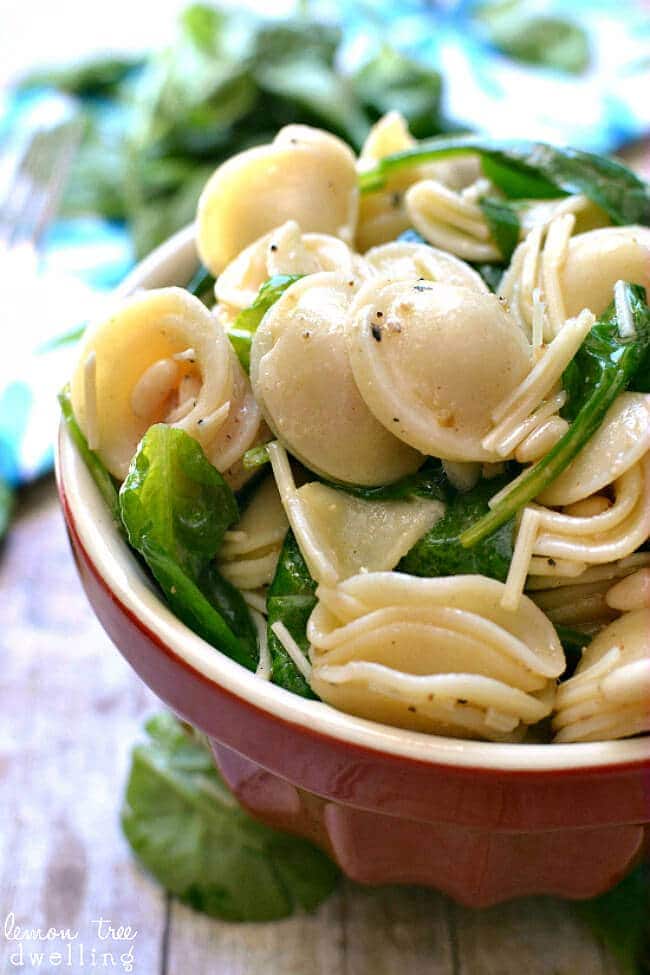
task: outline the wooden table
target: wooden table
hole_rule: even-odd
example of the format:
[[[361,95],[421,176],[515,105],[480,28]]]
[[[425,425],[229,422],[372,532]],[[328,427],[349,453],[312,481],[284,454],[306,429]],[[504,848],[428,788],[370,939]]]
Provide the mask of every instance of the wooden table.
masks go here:
[[[532,898],[480,912],[460,908],[439,894],[420,889],[364,889],[347,882],[316,914],[273,923],[239,925],[207,919],[169,899],[133,861],[119,827],[119,813],[129,754],[146,714],[160,705],[112,647],[88,606],[72,562],[51,479],[26,491],[0,562],[0,972],[90,973],[126,971],[119,957],[131,947],[136,975],[396,975],[616,975],[618,968],[564,903],[548,898]],[[20,944],[2,934],[9,914],[26,928],[69,928],[78,936],[74,942],[24,943],[23,968],[18,967]],[[129,927],[138,932],[133,941],[99,940],[98,920]],[[62,966],[47,961],[48,952],[63,952]]]

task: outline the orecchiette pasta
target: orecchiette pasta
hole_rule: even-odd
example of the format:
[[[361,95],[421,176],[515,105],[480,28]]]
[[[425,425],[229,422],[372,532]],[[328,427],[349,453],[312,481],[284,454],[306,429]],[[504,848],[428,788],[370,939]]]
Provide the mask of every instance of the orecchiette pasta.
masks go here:
[[[534,293],[539,292],[547,319],[545,323],[545,338],[551,338],[560,329],[564,321],[587,308],[597,316],[612,302],[615,283],[620,279],[650,286],[650,229],[641,227],[603,227],[571,236],[575,229],[575,215],[566,212],[555,217],[549,226],[537,225],[518,247],[499,287],[499,293],[507,299],[514,315],[529,335],[533,324]]]
[[[403,280],[411,278],[440,282],[487,294],[489,290],[479,274],[467,264],[449,253],[423,244],[395,241],[369,249],[365,255],[365,260],[380,276],[394,280]]]
[[[287,516],[313,578],[328,585],[360,572],[392,569],[423,534],[427,532],[444,514],[444,504],[433,499],[417,498],[409,500],[374,500],[362,499],[320,483],[308,483],[296,489],[286,453],[278,443],[268,445],[275,478]]]
[[[288,219],[297,220],[303,231],[330,234],[352,244],[357,219],[358,201],[357,178],[354,155],[346,144],[327,132],[301,125],[289,125],[282,129],[271,144],[247,150],[229,159],[218,168],[205,186],[199,202],[197,218],[197,246],[203,263],[215,274],[219,274],[247,246]]]
[[[621,476],[650,450],[650,396],[638,393],[625,393],[617,397],[605,416],[601,425],[589,442],[571,463],[538,498],[541,503],[552,506],[570,505],[597,493]]]
[[[288,528],[288,523],[273,477],[267,477],[255,494],[238,523],[226,536],[219,554],[219,567],[222,574],[234,585],[243,590],[254,590],[268,584],[272,581],[281,547]]]
[[[459,576],[441,579],[421,579],[390,572],[355,575],[332,589],[321,586],[317,592],[319,601],[308,623],[312,667],[311,685],[324,700],[354,714],[417,730],[499,740],[521,733],[523,726],[537,722],[552,710],[555,678],[564,670],[564,654],[552,625],[531,602],[525,599],[516,613],[500,609],[501,584],[481,576]]]
[[[215,293],[220,306],[225,306],[234,314],[252,304],[265,281],[277,274],[309,274],[321,271],[340,271],[345,274],[356,275],[365,270],[366,276],[370,276],[372,270],[366,269],[362,258],[353,253],[341,239],[328,234],[302,233],[296,220],[290,220],[266,234],[243,250],[224,270],[216,282]]]
[[[72,405],[79,423],[108,470],[117,478],[123,479],[140,439],[153,422],[171,422],[198,440],[213,463],[223,471],[230,467],[255,439],[261,418],[248,382],[220,325],[200,301],[180,288],[167,288],[141,293],[129,299],[107,319],[90,328],[84,337],[78,365],[71,380]],[[90,382],[88,362],[93,368]]]
[[[642,609],[635,612],[626,613],[599,633],[585,649],[574,676],[558,689],[553,725],[557,733],[556,742],[586,741],[619,738],[650,731],[650,609]]]
[[[490,411],[520,383],[530,368],[530,349],[523,334],[494,295],[440,283],[397,281],[379,278],[366,284],[355,298],[347,319],[346,335],[353,374],[363,398],[379,421],[397,436],[424,453],[455,461],[494,461],[500,459],[496,453],[485,449],[480,443],[490,427]]]
[[[423,458],[386,430],[368,409],[355,383],[348,360],[344,331],[345,322],[351,298],[358,286],[356,279],[335,272],[322,272],[302,279],[293,284],[267,313],[254,338],[251,356],[251,379],[256,398],[270,426],[283,444],[312,470],[331,479],[365,485],[385,484],[417,469]]]

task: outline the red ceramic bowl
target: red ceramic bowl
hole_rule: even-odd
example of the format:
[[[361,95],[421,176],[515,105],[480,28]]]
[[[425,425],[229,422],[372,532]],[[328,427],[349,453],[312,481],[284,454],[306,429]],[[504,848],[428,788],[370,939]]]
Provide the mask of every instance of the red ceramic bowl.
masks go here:
[[[650,737],[614,742],[553,745],[517,745],[474,742],[431,736],[385,726],[341,713],[323,703],[304,700],[249,673],[196,636],[168,610],[122,540],[74,448],[63,430],[59,441],[57,469],[59,490],[72,547],[86,593],[107,633],[141,678],[169,707],[209,736],[219,769],[241,802],[253,815],[271,825],[308,836],[332,855],[347,875],[365,884],[414,883],[435,887],[468,905],[487,905],[520,895],[546,892],[576,899],[595,895],[614,885],[644,854],[650,835]],[[188,281],[197,263],[191,227],[158,249],[126,280],[121,292]]]

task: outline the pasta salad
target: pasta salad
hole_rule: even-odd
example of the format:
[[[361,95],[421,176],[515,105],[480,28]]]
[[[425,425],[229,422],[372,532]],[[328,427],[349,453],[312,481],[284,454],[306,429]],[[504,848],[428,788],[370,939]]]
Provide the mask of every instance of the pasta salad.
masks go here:
[[[140,553],[173,611],[205,640],[266,680],[355,715],[419,732],[500,741],[572,742],[621,738],[650,731],[650,207],[649,187],[615,161],[540,144],[495,143],[475,135],[415,142],[400,115],[391,111],[371,129],[359,158],[336,136],[307,126],[287,125],[270,144],[243,151],[220,166],[204,187],[196,218],[196,244],[204,269],[189,286],[136,292],[86,331],[70,386],[60,395],[65,421],[128,542]]]

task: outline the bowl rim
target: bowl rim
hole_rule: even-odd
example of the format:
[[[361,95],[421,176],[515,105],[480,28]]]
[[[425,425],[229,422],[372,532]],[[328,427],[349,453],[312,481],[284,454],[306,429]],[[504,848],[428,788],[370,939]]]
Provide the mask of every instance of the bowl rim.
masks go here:
[[[323,702],[305,699],[256,676],[204,641],[173,615],[144,573],[115,526],[97,488],[62,423],[56,451],[56,469],[65,514],[92,567],[109,591],[115,603],[154,635],[178,661],[269,717],[300,726],[341,743],[430,765],[521,773],[578,773],[599,768],[620,769],[625,766],[650,767],[650,736],[602,742],[552,744],[497,743],[450,738],[385,725],[339,711]],[[133,269],[114,294],[122,298],[141,288],[178,283],[172,270],[177,264],[197,264],[194,224],[187,226],[158,247]]]

